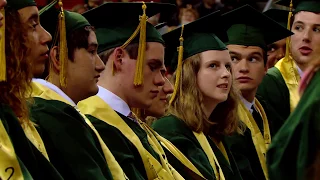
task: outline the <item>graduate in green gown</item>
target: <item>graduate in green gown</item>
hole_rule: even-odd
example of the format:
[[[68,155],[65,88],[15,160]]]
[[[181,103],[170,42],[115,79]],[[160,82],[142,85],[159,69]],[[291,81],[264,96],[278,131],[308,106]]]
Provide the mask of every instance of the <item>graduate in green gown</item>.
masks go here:
[[[263,97],[269,105],[273,107],[278,112],[276,112],[281,118],[282,125],[288,117],[292,113],[300,98],[298,94],[298,87],[301,77],[309,62],[320,55],[320,41],[318,37],[320,12],[320,1],[312,0],[282,0],[277,4],[289,6],[291,1],[294,9],[293,16],[288,20],[289,24],[288,24],[294,34],[290,38],[287,42],[286,56],[278,62],[275,67],[268,70],[268,72],[260,86],[257,93]]]
[[[153,123],[152,127],[162,136],[167,139],[181,151],[191,162],[205,179],[242,179],[235,161],[232,154],[226,145],[224,140],[225,136],[237,131],[239,125],[236,108],[239,100],[234,88],[232,77],[231,59],[226,46],[214,33],[218,33],[221,38],[225,38],[225,33],[219,27],[214,25],[221,23],[217,14],[213,13],[196,21],[190,23],[163,35],[166,45],[166,60],[172,62],[171,67],[176,68],[175,77],[175,90],[171,97],[168,112],[170,115],[159,119]],[[191,179],[183,169],[175,167],[186,179]],[[168,161],[175,166],[177,159],[171,158]]]
[[[267,69],[267,45],[282,39],[292,34],[289,30],[269,18],[248,5],[246,5],[222,15],[223,22],[223,26],[227,29],[228,39],[226,43],[233,63],[234,77],[241,94],[240,96],[241,102],[238,107],[238,114],[240,119],[247,127],[246,131],[244,135],[236,134],[232,137],[228,139],[228,144],[234,155],[240,171],[244,179],[268,179],[265,155],[268,147],[271,142],[271,138],[274,127],[272,126],[279,120],[272,116],[273,112],[270,109],[256,94],[258,87],[266,73]],[[253,16],[256,19],[249,18]]]
[[[173,85],[167,77],[165,77],[165,81],[164,85],[159,87],[159,91],[160,91],[156,98],[153,99],[151,106],[146,109],[142,109],[134,108],[132,109],[133,113],[137,116],[143,121],[149,125],[151,125],[153,121],[165,115],[168,105],[168,100],[169,96],[173,93],[174,89]],[[164,22],[158,24],[154,26],[158,31],[161,35],[161,28],[162,28],[168,24]]]
[[[200,172],[184,154],[175,146],[168,140],[161,136],[150,127],[154,121],[162,117],[166,114],[168,108],[170,97],[174,90],[174,87],[170,81],[165,77],[165,84],[161,87],[159,87],[159,93],[157,97],[153,100],[151,106],[146,109],[139,109],[133,108],[132,111],[141,119],[142,123],[141,123],[147,130],[152,136],[156,136],[157,139],[161,144],[168,159],[170,159],[170,165],[174,167],[182,175],[184,179],[190,179],[194,180],[199,179],[204,179],[204,176]]]
[[[267,51],[268,60],[266,65],[268,69],[274,67],[275,64],[281,59],[285,56],[286,48],[286,38],[279,40],[270,44],[268,44],[268,53]],[[281,25],[286,28],[287,26],[288,15],[289,11],[287,10],[277,9],[273,8],[268,10],[263,13]]]
[[[152,119],[155,119],[163,117],[165,115],[168,105],[168,98],[173,92],[174,88],[172,84],[169,80],[170,79],[165,78],[165,83],[163,86],[159,87],[159,91],[160,91],[156,98],[152,101],[152,103],[150,107],[146,109],[137,109],[135,113],[139,118],[145,122],[150,125],[152,124]]]
[[[320,101],[319,95],[320,89],[320,70],[319,72],[320,63],[319,59],[315,59],[309,67],[307,67],[301,80],[299,90],[301,97],[300,101],[294,111],[289,117],[272,141],[267,156],[267,160],[269,171],[269,175],[270,179],[278,180],[295,179],[299,180],[310,179],[319,179],[319,169],[320,131],[319,119]]]
[[[0,148],[0,179],[8,179],[12,177],[20,179],[30,179],[32,178],[29,172],[16,154],[10,137],[7,132],[8,128],[9,129],[6,123],[5,116],[6,112],[5,107],[11,112],[9,121],[15,121],[18,123],[18,121],[12,111],[8,106],[4,104],[3,100],[1,100],[0,115],[0,146],[3,148]],[[7,77],[6,69],[7,71],[5,52],[5,37],[6,39],[5,32],[5,19],[3,11],[7,3],[6,0],[0,0],[0,11],[1,9],[0,16],[1,20],[0,27],[0,45],[1,57],[0,63],[1,63],[0,67],[1,67],[0,73],[1,81],[0,79],[1,88],[5,87],[4,83],[7,81]],[[6,93],[2,89],[1,92],[2,96]],[[10,99],[10,97],[0,97],[2,99],[6,98]],[[10,84],[6,85],[10,87]],[[19,127],[19,124],[16,126]]]
[[[169,13],[174,9],[174,5],[157,3],[143,3],[107,3],[93,10],[96,11],[89,11],[83,14],[96,28],[100,56],[106,65],[106,70],[102,73],[98,83],[99,85],[99,92],[96,96],[86,99],[78,104],[80,111],[87,115],[90,120],[99,132],[105,143],[107,144],[126,174],[131,179],[180,179],[182,178],[168,163],[162,147],[154,135],[148,131],[147,127],[131,112],[131,108],[139,108],[143,109],[148,108],[159,93],[159,87],[164,85],[165,81],[163,76],[166,70],[164,64],[164,42],[160,34],[150,23],[146,22],[147,18],[159,13]]]
[[[58,170],[65,179],[126,179],[125,175],[106,145],[102,141],[99,134],[88,120],[78,110],[76,106],[77,102],[81,100],[96,94],[98,91],[97,83],[100,72],[104,69],[104,65],[97,53],[98,44],[96,38],[93,28],[87,20],[80,14],[63,10],[63,3],[59,1],[60,8],[56,9],[54,6],[43,10],[40,19],[43,27],[53,35],[54,39],[50,53],[50,66],[48,80],[38,79],[33,79],[32,94],[34,98],[34,104],[31,109],[31,114],[34,121],[47,149],[48,155],[52,163]]]
[[[34,56],[40,55],[32,50],[32,48],[39,50],[42,49],[47,50],[46,42],[50,41],[51,37],[42,27],[37,25],[39,16],[35,1],[31,0],[20,0],[18,1],[10,0],[5,8],[5,29],[3,24],[1,28],[1,57],[0,84],[1,88],[0,107],[0,138],[1,136],[0,165],[1,170],[0,179],[63,179],[53,166],[49,162],[43,143],[30,119],[27,101],[30,90],[30,83],[33,73],[32,62],[36,66],[40,66],[45,63],[35,61]],[[41,37],[43,44],[37,44],[36,36]],[[32,23],[28,18],[33,17]],[[33,23],[37,24],[32,28]]]

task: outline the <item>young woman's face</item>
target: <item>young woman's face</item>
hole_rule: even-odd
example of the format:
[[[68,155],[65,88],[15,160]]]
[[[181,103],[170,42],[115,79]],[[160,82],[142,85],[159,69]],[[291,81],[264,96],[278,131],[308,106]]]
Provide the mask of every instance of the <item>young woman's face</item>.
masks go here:
[[[217,50],[210,50],[201,53],[200,55],[201,59],[199,71],[197,75],[197,83],[198,87],[203,95],[204,101],[212,100],[218,103],[226,101],[231,88],[232,83],[231,68],[231,58],[228,50],[219,51]]]

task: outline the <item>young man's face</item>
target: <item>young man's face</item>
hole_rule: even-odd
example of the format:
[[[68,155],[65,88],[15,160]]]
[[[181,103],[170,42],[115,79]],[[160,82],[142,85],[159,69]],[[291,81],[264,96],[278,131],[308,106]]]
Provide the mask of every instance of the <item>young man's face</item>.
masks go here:
[[[18,10],[22,24],[26,27],[26,31],[27,41],[29,49],[29,51],[26,58],[30,58],[32,63],[32,72],[35,77],[40,76],[41,76],[45,69],[45,64],[48,59],[48,56],[49,50],[47,45],[52,39],[51,35],[40,25],[38,8],[35,6],[29,6]]]
[[[285,56],[286,48],[286,39],[282,39],[282,40],[277,41],[268,46],[268,51],[267,53],[268,57],[267,64],[267,68],[271,68],[272,67],[281,59]]]
[[[3,10],[7,2],[5,1],[7,0],[0,0],[0,29],[3,25],[3,21],[4,17],[1,11]],[[2,35],[0,31],[0,39],[1,39],[3,35]]]
[[[144,78],[143,85],[139,86],[134,86],[134,80],[136,65],[137,60],[131,58],[127,55],[124,56],[123,61],[123,75],[128,78],[123,79],[122,85],[126,94],[127,99],[129,106],[133,107],[146,109],[151,106],[152,102],[157,96],[159,92],[159,87],[165,84],[164,75],[166,71],[164,64],[164,47],[161,43],[153,42],[147,42],[148,47],[146,51],[144,65],[144,72],[143,76]]]
[[[67,80],[67,87],[72,87],[73,93],[77,93],[77,96],[80,97],[87,98],[94,95],[98,93],[98,88],[97,83],[101,73],[105,68],[104,64],[98,55],[97,52],[98,43],[94,31],[90,31],[88,38],[88,45],[87,49],[83,48],[75,49],[74,53],[74,57],[73,61],[69,60],[68,63],[67,73],[68,71]]]
[[[299,64],[304,66],[306,65],[312,60],[319,57],[320,55],[320,14],[316,14],[311,12],[302,11],[295,14],[294,19],[292,26],[292,32],[295,34],[291,36],[291,52],[294,59],[297,63],[299,66]]]
[[[157,97],[153,100],[152,105],[146,110],[146,114],[149,116],[151,116],[159,118],[165,115],[165,112],[168,105],[168,100],[167,102],[168,97],[167,96],[172,93],[173,93],[174,89],[174,88],[170,81],[166,78],[165,79],[165,84],[159,88],[160,92]]]
[[[233,64],[232,66],[234,71],[234,78],[236,81],[238,86],[242,93],[242,94],[254,91],[256,91],[256,90],[262,81],[263,78],[266,73],[267,70],[264,64],[263,51],[260,47],[254,46],[229,45],[228,46]]]

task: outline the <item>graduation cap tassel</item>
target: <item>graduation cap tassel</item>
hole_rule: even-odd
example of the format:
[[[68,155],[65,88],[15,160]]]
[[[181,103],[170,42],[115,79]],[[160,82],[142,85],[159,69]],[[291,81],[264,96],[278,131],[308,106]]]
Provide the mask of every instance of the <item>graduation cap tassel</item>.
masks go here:
[[[148,17],[146,15],[146,11],[147,7],[145,3],[143,2],[142,1],[143,5],[142,6],[143,14],[144,15],[140,16],[140,22],[138,26],[134,32],[131,36],[121,47],[122,48],[126,48],[138,34],[140,31],[139,44],[138,53],[136,67],[135,71],[134,84],[136,86],[142,85],[143,83],[143,69],[145,56],[146,46],[146,29],[147,21]],[[114,65],[112,63],[112,73],[114,76],[114,68],[113,70]]]
[[[142,109],[136,108],[132,108],[131,110],[133,113],[134,114],[138,117],[141,118],[142,116]]]
[[[174,87],[174,91],[171,97],[169,104],[171,105],[173,101],[176,97],[178,92],[179,92],[179,95],[182,96],[182,90],[181,92],[182,85],[181,81],[182,77],[182,68],[183,54],[184,50],[183,45],[184,39],[183,37],[184,25],[182,25],[181,30],[181,35],[179,39],[180,42],[180,46],[178,48],[178,63],[176,71],[176,77]]]
[[[6,64],[5,47],[5,17],[3,19],[3,25],[0,29],[0,32],[2,36],[0,40],[0,51],[1,49],[0,56],[0,82],[2,81],[6,81],[7,76],[6,71]],[[5,16],[5,12],[4,7],[1,11],[1,13]]]
[[[66,87],[67,83],[66,76],[67,76],[67,72],[68,54],[67,46],[66,33],[65,15],[64,13],[62,0],[59,0],[60,11],[59,18],[59,31],[60,35],[59,44],[59,54],[60,68],[61,66],[60,73],[60,83],[62,87]]]
[[[293,9],[293,5],[292,0],[290,2],[290,8],[288,16],[287,27],[288,30],[291,30],[291,25],[290,27],[292,14]],[[290,44],[290,37],[287,37],[286,40],[286,51],[285,58],[287,59],[289,58]]]
[[[142,85],[143,83],[143,69],[145,57],[146,45],[146,25],[147,21],[146,10],[147,7],[143,1],[142,10],[143,10],[143,14],[140,18],[140,32],[139,45],[137,61],[136,66],[134,81],[134,85],[137,86]]]

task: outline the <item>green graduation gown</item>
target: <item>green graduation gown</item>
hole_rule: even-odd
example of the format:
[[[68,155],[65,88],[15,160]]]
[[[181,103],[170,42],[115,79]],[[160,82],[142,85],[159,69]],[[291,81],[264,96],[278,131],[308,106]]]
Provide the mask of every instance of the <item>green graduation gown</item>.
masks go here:
[[[268,72],[259,86],[257,93],[260,97],[261,96],[268,106],[269,111],[271,111],[270,113],[266,112],[268,119],[275,119],[274,122],[274,133],[276,133],[280,128],[287,118],[289,117],[290,113],[290,97],[289,90],[284,80],[280,71],[275,67],[268,69]]]
[[[211,180],[215,179],[215,174],[205,153],[200,144],[192,132],[183,121],[172,115],[165,117],[161,118],[152,124],[152,128],[156,131],[162,136],[170,141],[174,145],[189,159],[205,178]],[[219,162],[225,177],[228,180],[241,180],[242,178],[239,171],[237,166],[229,149],[225,146],[230,161],[230,165],[224,156],[215,144],[211,139],[207,137],[209,143]],[[174,167],[184,178],[188,179],[188,172],[184,172],[181,167]],[[177,159],[168,157],[169,163],[173,165],[177,164]]]
[[[147,175],[142,160],[138,151],[134,145],[117,129],[101,120],[98,119],[91,115],[86,114],[89,120],[90,120],[100,135],[103,140],[109,148],[112,153],[122,168],[129,179],[140,180],[147,179]],[[153,149],[150,145],[147,138],[147,133],[137,124],[127,117],[117,112],[118,114],[124,121],[133,131],[139,138],[144,148],[154,157],[160,162],[159,156]]]
[[[12,110],[7,105],[1,104],[0,111],[0,118],[10,138],[14,148],[16,156],[17,156],[20,166],[22,172],[25,180],[37,179],[40,180],[46,179],[51,180],[59,180],[63,179],[56,169],[52,165],[42,154],[28,139],[25,134],[18,120]]]
[[[231,136],[226,136],[226,142],[233,155],[243,179],[261,180],[266,179],[263,172],[252,138],[251,132],[249,128],[246,128],[243,135],[236,133]],[[257,95],[256,97],[262,106],[267,116],[271,135],[272,137],[275,133],[275,129],[278,122],[272,114],[274,110],[270,108],[262,98],[262,97]],[[264,130],[263,126],[263,122],[256,121],[257,124],[262,134]]]
[[[53,164],[65,179],[93,179],[97,180],[108,179],[113,179],[105,159],[99,142],[94,133],[86,123],[82,116],[78,112],[75,108],[70,105],[60,101],[54,100],[47,100],[40,98],[34,98],[35,103],[31,109],[31,114],[35,123],[38,125],[37,129],[46,147],[47,152],[52,164]]]
[[[312,179],[307,176],[307,170],[314,162],[317,156],[317,152],[319,152],[320,144],[320,104],[320,98],[319,94],[320,90],[320,70],[314,76],[305,90],[294,112],[290,116],[273,139],[267,154],[267,162],[269,170],[269,175],[270,179],[275,180],[298,179],[296,180],[308,179]]]
[[[261,180],[265,179],[265,177],[258,157],[252,138],[251,132],[249,128],[246,128],[246,129],[243,135],[237,133],[231,136],[227,136],[226,139],[226,143],[232,153],[240,172],[243,179],[248,180],[246,179],[255,180]]]
[[[262,106],[266,114],[268,121],[270,130],[270,134],[272,138],[281,127],[283,125],[283,121],[281,117],[275,109],[266,102],[263,97],[257,94],[256,97]],[[260,127],[263,127],[263,122],[257,122],[259,127],[260,131],[263,132],[263,128]]]

